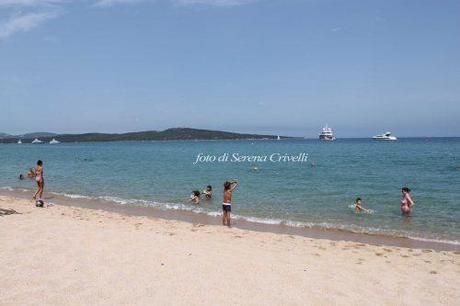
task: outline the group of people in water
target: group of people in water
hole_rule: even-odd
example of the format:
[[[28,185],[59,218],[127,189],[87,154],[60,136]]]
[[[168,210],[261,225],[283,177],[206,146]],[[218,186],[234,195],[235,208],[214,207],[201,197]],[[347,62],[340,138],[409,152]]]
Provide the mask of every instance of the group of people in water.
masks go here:
[[[224,182],[223,201],[222,207],[223,213],[223,219],[222,221],[223,225],[231,226],[231,212],[232,198],[232,194],[236,187],[237,187],[239,183],[238,179]],[[213,195],[213,190],[211,185],[208,185],[205,190],[201,192],[197,190],[193,191],[191,197],[190,201],[196,205],[200,204],[201,196],[204,195],[205,199],[208,200],[212,199]]]
[[[401,190],[402,194],[401,203],[401,213],[404,215],[408,215],[412,212],[412,208],[415,204],[415,202],[412,198],[410,194],[411,190],[407,187],[403,187]],[[359,196],[355,201],[355,212],[359,213],[360,212],[365,212],[369,213],[371,211],[362,207],[362,200]]]
[[[33,197],[36,202],[37,207],[44,207],[43,195],[45,183],[44,178],[44,169],[42,160],[38,160],[35,168],[30,168],[27,174],[27,178],[34,179],[37,184],[37,190]],[[223,211],[223,225],[230,226],[231,222],[232,193],[239,184],[239,180],[232,180],[224,182],[223,199],[222,209]],[[400,210],[403,215],[408,215],[410,214],[415,203],[410,194],[411,190],[407,187],[403,187],[401,190],[402,194]],[[213,189],[211,185],[209,185],[201,192],[197,190],[193,191],[190,200],[195,205],[199,205],[203,195],[206,200],[211,200],[213,197]],[[356,212],[369,212],[371,211],[363,207],[362,202],[362,198],[356,198],[354,207]],[[19,179],[24,180],[25,178],[23,174],[19,174]]]

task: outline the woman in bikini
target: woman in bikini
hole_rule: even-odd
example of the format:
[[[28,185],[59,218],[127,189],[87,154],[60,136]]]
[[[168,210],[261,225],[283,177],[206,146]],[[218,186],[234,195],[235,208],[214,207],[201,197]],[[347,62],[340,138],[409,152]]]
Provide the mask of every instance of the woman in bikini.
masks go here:
[[[415,203],[412,198],[411,199],[410,192],[411,190],[407,187],[403,187],[401,191],[402,191],[401,208],[401,213],[405,215],[411,214],[412,206],[416,204]]]
[[[43,195],[44,187],[44,180],[43,163],[41,160],[37,160],[37,165],[35,169],[35,179],[37,183],[38,189],[33,198],[35,200],[36,200],[38,195],[38,199],[41,199]]]

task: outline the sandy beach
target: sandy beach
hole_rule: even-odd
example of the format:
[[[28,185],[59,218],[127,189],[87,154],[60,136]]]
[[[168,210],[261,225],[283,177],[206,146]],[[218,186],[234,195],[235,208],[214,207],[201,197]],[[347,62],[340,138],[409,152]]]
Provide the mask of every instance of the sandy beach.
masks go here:
[[[456,305],[460,299],[460,252],[453,252],[371,245],[345,241],[336,241],[239,229],[138,216],[130,216],[108,211],[58,205],[43,209],[34,207],[30,200],[0,196],[0,305],[142,305],[161,304],[190,305],[328,305],[332,304],[389,305]]]

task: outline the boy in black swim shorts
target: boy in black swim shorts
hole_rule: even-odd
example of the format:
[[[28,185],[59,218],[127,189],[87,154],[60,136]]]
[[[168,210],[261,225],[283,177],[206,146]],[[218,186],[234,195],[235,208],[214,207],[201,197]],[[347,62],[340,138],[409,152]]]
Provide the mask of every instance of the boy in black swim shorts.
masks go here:
[[[226,181],[224,184],[223,205],[222,204],[223,212],[223,225],[231,226],[231,223],[230,215],[231,213],[232,197],[232,193],[239,183],[238,181],[234,180],[232,181]]]

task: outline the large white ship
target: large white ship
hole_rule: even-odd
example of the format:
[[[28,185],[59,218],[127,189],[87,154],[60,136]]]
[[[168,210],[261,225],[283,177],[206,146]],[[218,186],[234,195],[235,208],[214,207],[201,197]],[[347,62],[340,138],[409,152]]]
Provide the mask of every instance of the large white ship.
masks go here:
[[[336,140],[336,138],[331,128],[330,129],[326,123],[326,126],[322,128],[322,132],[319,135],[319,139],[321,140],[332,141]]]

